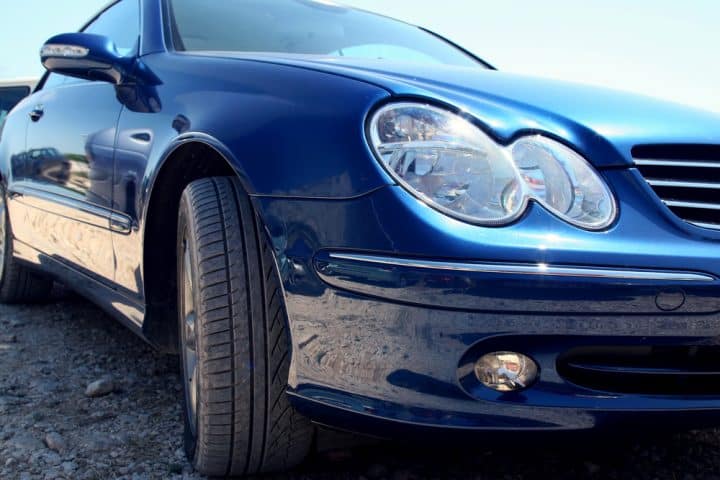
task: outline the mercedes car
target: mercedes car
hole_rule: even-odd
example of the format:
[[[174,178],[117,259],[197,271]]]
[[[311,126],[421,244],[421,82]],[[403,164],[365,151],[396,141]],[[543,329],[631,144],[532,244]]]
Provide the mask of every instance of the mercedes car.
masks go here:
[[[39,58],[47,71],[36,90],[9,114],[0,131],[0,301],[18,303],[45,299],[55,280],[80,292],[161,351],[178,356],[183,386],[185,449],[194,467],[203,474],[240,476],[289,469],[301,462],[312,448],[317,424],[388,438],[491,438],[499,432],[519,436],[649,426],[709,427],[720,424],[720,116],[639,95],[501,72],[469,51],[426,29],[324,0],[118,0],[94,17],[79,33],[59,33],[42,46]]]

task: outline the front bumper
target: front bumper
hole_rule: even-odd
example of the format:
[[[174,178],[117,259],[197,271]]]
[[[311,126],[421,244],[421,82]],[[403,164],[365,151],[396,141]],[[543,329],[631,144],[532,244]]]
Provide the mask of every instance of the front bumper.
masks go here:
[[[450,429],[454,431],[495,430],[582,430],[641,419],[642,414],[668,423],[675,417],[687,427],[720,424],[720,366],[715,388],[711,369],[684,372],[712,385],[706,390],[695,388],[682,392],[682,381],[669,393],[662,391],[662,377],[658,391],[608,391],[577,384],[563,371],[561,359],[576,348],[638,347],[694,353],[698,348],[720,355],[720,233],[683,225],[660,208],[639,211],[635,205],[652,205],[648,192],[630,171],[610,171],[621,205],[621,218],[609,232],[586,232],[568,226],[536,206],[516,225],[498,229],[463,225],[428,208],[393,186],[360,198],[341,201],[256,199],[274,243],[283,282],[293,347],[289,389],[297,407],[318,421],[383,435],[398,426]],[[540,378],[530,389],[505,395],[480,386],[468,372],[468,366],[485,351],[514,350],[530,355],[540,364]]]
[[[634,412],[676,412],[682,415],[689,411],[720,410],[720,395],[642,395],[595,391],[574,385],[558,374],[557,361],[559,356],[575,347],[594,345],[672,345],[717,346],[720,320],[716,315],[660,317],[647,315],[618,317],[597,314],[552,316],[537,314],[505,313],[500,314],[443,310],[385,302],[341,291],[328,290],[317,298],[295,298],[288,303],[292,324],[294,353],[291,380],[292,392],[298,397],[348,412],[410,424],[463,429],[589,429],[608,421],[608,414]],[[515,394],[501,394],[463,380],[468,356],[477,359],[483,351],[516,350],[530,355],[540,364],[540,380],[528,390]]]

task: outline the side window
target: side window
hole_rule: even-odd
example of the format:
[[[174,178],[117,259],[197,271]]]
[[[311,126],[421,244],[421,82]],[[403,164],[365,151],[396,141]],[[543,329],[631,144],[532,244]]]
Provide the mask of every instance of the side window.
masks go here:
[[[19,86],[17,87],[0,87],[0,124],[2,124],[5,118],[12,108],[25,97],[30,94],[30,87]]]
[[[130,55],[136,51],[140,34],[140,11],[139,0],[120,0],[104,12],[82,31],[82,32],[106,36],[112,40],[116,45],[119,52],[123,55]]]

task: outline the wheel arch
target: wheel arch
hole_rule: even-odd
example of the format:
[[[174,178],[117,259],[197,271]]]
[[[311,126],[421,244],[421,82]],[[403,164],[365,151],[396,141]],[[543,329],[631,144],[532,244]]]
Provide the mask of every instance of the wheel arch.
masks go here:
[[[178,340],[176,326],[177,318],[175,260],[176,256],[175,247],[177,224],[177,213],[182,193],[188,184],[195,180],[213,176],[236,176],[248,193],[252,191],[248,180],[232,153],[219,141],[208,135],[199,133],[187,133],[178,138],[168,147],[153,171],[154,175],[146,181],[147,189],[142,216],[142,229],[141,233],[143,253],[142,260],[143,283],[146,311],[142,334],[154,345],[164,352],[176,353]]]

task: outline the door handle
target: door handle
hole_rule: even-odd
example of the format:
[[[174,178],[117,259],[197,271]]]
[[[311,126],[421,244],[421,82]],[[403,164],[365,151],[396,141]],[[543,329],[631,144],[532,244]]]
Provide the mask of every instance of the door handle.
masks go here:
[[[30,117],[33,122],[36,122],[40,120],[44,114],[44,108],[42,105],[38,105],[33,108],[33,109],[29,114]]]

